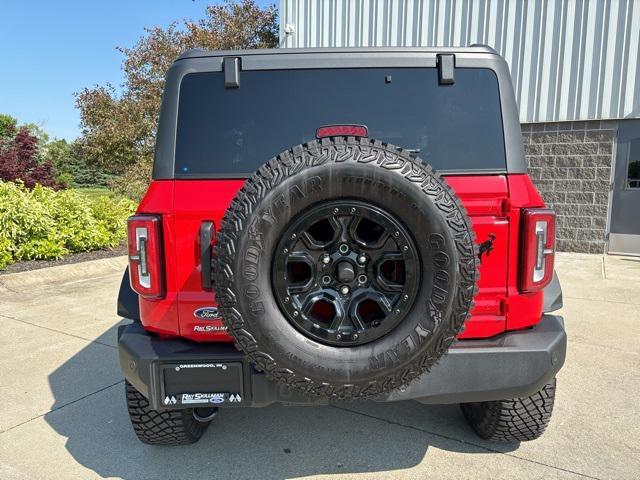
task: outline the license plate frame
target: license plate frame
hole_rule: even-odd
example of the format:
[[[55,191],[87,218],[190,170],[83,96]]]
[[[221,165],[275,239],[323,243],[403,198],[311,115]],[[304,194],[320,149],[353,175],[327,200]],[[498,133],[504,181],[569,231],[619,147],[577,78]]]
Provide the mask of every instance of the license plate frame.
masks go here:
[[[241,406],[245,400],[243,363],[239,362],[224,362],[213,361],[209,362],[173,363],[160,365],[160,385],[161,389],[159,402],[163,407],[171,409],[188,408],[207,408],[223,406]]]

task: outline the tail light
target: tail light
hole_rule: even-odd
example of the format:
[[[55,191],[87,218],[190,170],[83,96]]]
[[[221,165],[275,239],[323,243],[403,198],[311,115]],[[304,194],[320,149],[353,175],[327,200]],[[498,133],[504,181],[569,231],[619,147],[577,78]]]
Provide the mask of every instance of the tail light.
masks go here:
[[[523,209],[522,214],[523,238],[522,242],[520,278],[519,287],[522,292],[532,292],[542,289],[552,280],[553,274],[555,247],[555,212],[550,209],[541,208],[539,209]]]
[[[132,289],[145,298],[161,298],[165,296],[164,281],[164,272],[162,258],[161,216],[153,215],[136,215],[128,218],[128,249],[130,278]]]

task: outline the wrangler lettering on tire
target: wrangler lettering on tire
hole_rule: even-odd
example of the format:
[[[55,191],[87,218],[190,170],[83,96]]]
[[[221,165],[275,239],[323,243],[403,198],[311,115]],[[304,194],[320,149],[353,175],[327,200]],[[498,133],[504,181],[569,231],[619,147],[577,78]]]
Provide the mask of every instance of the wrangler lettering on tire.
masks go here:
[[[272,158],[244,183],[224,217],[215,245],[216,296],[223,319],[238,346],[267,377],[310,395],[348,399],[371,397],[404,385],[426,372],[444,355],[469,316],[477,286],[477,250],[470,220],[456,195],[431,167],[401,148],[368,138],[333,137],[299,145]]]

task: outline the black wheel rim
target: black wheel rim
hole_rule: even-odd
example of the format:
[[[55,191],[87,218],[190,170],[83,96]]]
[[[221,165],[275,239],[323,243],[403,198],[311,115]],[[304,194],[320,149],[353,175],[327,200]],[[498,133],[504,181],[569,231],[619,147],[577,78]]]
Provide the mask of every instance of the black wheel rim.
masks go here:
[[[389,332],[401,322],[413,305],[419,283],[419,259],[415,243],[400,221],[382,208],[354,200],[333,202],[311,207],[294,219],[281,238],[274,256],[272,274],[273,289],[279,305],[288,320],[304,334],[322,343],[337,346],[356,346],[376,340]]]

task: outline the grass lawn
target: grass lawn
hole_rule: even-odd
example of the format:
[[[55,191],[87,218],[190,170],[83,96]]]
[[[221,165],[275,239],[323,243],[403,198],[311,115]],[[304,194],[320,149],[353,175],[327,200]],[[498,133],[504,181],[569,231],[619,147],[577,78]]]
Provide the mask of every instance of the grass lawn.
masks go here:
[[[106,187],[81,187],[74,189],[77,191],[92,200],[96,199],[103,196],[114,197],[114,193]]]

